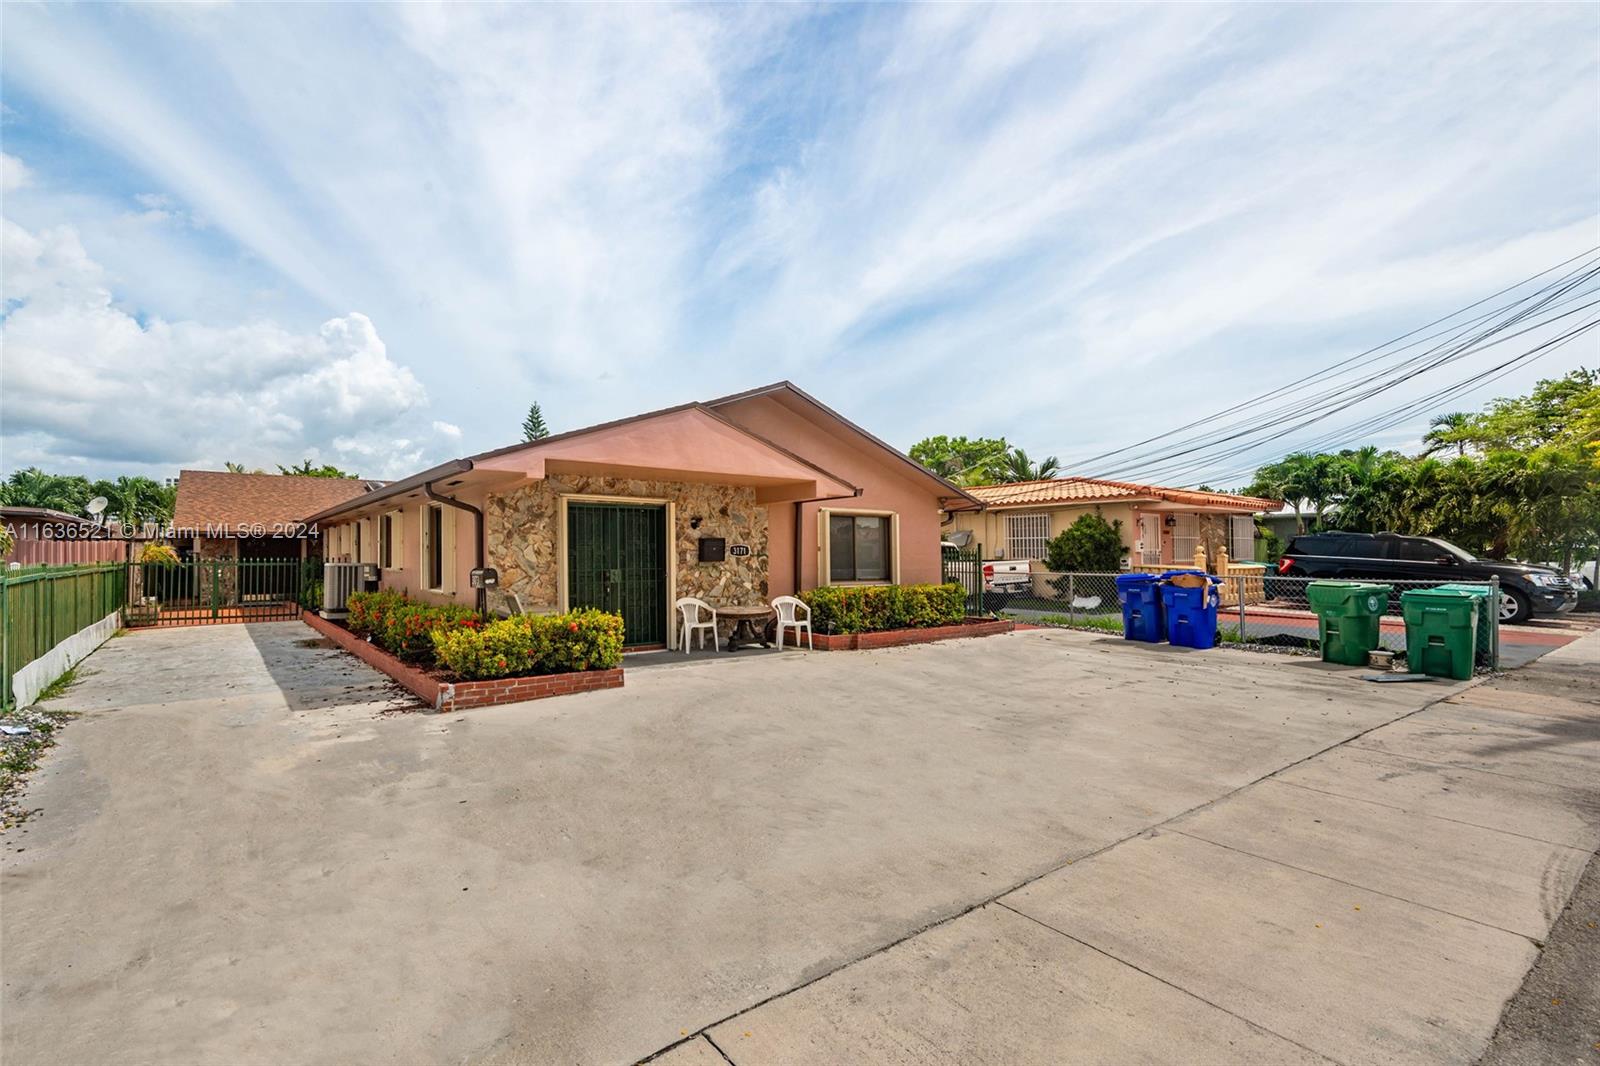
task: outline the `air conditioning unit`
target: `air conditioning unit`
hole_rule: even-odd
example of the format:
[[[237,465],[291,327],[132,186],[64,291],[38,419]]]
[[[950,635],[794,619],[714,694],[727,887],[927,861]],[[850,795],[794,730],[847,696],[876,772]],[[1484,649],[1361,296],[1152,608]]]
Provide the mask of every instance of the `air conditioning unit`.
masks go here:
[[[342,620],[348,616],[347,601],[349,596],[360,589],[362,565],[357,563],[332,563],[324,563],[323,602],[319,615],[325,619]]]

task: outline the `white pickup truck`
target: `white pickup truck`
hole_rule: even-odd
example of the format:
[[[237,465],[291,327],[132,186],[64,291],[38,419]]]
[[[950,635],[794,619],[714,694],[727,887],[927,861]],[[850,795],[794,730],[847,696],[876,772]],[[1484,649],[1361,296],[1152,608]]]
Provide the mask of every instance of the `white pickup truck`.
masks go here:
[[[1014,596],[1031,595],[1032,591],[1031,567],[1029,560],[990,560],[982,563],[983,582],[986,602],[992,598],[997,601],[996,606],[1002,606]]]

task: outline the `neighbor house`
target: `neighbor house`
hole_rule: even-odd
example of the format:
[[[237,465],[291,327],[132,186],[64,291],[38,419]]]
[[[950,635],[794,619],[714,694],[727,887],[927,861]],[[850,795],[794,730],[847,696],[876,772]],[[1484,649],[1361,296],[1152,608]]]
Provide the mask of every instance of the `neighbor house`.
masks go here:
[[[131,537],[113,523],[47,508],[0,505],[0,524],[12,535],[13,547],[0,556],[0,565],[68,565],[122,561],[128,556]]]
[[[986,505],[981,512],[952,512],[945,537],[963,546],[981,546],[986,558],[1027,559],[1043,570],[1047,544],[1086,513],[1098,514],[1109,522],[1119,523],[1129,567],[1138,568],[1191,563],[1197,547],[1206,547],[1208,558],[1214,560],[1220,547],[1236,562],[1254,558],[1255,514],[1276,509],[1280,501],[1230,494],[1076,477],[1007,484],[970,487],[966,491]]]
[[[298,558],[318,554],[316,530],[303,521],[306,515],[362,496],[384,483],[356,479],[191,470],[182,470],[177,485],[171,541],[184,558],[235,560]]]
[[[622,614],[630,647],[672,643],[678,597],[696,596],[714,605],[753,605],[815,586],[937,582],[942,579],[940,539],[942,513],[979,509],[981,503],[791,384],[783,382],[734,395],[674,407],[446,462],[376,490],[303,515],[322,531],[325,559],[377,564],[381,585],[425,601],[475,604],[492,611],[552,612],[593,605]],[[499,582],[491,591],[471,587],[472,570],[492,567]]]

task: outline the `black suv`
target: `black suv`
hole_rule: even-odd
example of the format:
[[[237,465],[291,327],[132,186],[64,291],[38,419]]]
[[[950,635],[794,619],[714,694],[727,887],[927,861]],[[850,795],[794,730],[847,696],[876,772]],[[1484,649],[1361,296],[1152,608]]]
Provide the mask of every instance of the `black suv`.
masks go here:
[[[1329,531],[1293,537],[1278,563],[1278,573],[1290,577],[1419,580],[1446,582],[1485,582],[1497,575],[1503,593],[1500,614],[1501,623],[1521,623],[1536,615],[1573,611],[1579,595],[1567,577],[1550,569],[1509,562],[1479,559],[1444,540],[1387,533],[1371,534]]]

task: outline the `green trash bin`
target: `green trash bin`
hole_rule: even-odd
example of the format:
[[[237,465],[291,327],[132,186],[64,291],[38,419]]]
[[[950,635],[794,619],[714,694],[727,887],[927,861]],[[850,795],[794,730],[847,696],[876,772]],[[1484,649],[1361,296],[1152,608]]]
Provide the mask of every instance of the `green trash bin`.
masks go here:
[[[1403,592],[1401,600],[1406,629],[1407,660],[1411,672],[1461,680],[1471,679],[1473,672],[1479,597],[1474,594],[1442,589],[1423,589]]]
[[[1494,599],[1494,590],[1489,584],[1450,583],[1437,586],[1440,591],[1448,590],[1475,596],[1479,600],[1478,621],[1476,631],[1476,661],[1480,664],[1498,667],[1496,651],[1497,633],[1498,600]]]
[[[1346,581],[1314,581],[1307,585],[1306,593],[1310,607],[1317,615],[1323,661],[1361,667],[1368,663],[1370,652],[1379,646],[1381,618],[1385,611],[1391,589],[1389,585]]]

